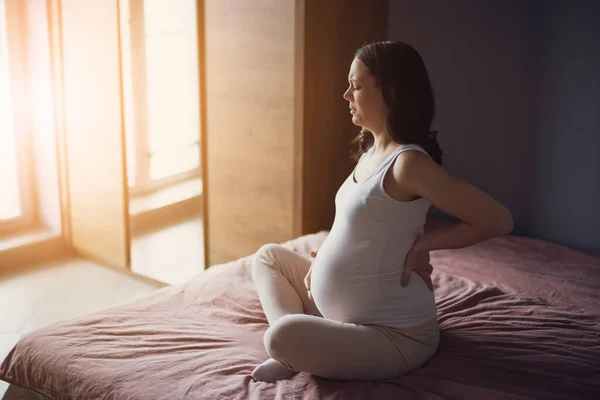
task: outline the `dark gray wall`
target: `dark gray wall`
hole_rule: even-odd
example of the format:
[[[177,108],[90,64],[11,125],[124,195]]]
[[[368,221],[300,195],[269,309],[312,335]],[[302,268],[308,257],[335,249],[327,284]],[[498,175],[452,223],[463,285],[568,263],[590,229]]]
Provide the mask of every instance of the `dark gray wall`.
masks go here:
[[[437,95],[438,113],[435,125],[440,131],[440,141],[446,154],[446,167],[454,175],[476,185],[507,205],[515,218],[515,234],[533,236],[587,251],[600,252],[600,24],[600,2],[589,0],[548,2],[511,0],[442,2],[438,0],[390,0],[389,38],[410,43],[421,53],[427,66]]]

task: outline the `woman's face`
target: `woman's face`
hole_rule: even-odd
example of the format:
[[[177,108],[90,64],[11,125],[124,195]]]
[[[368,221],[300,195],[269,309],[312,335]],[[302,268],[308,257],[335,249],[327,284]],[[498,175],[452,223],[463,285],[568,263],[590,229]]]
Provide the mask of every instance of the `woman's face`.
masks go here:
[[[352,122],[356,125],[364,128],[376,134],[384,132],[386,128],[387,114],[387,107],[384,101],[381,91],[377,85],[374,77],[362,61],[355,57],[351,65],[349,76],[349,87],[343,95],[343,98],[349,102],[350,112],[352,116]]]

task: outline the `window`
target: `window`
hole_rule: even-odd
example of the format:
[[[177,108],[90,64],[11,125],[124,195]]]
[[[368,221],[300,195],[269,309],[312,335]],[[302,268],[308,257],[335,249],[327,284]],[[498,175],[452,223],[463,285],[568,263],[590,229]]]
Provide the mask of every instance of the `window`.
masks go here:
[[[128,179],[132,196],[145,194],[200,175],[199,144],[200,132],[196,0],[120,0],[120,15],[123,83]]]
[[[23,70],[21,60],[22,56],[16,52],[23,48],[14,42],[22,35],[15,34],[13,28],[20,24],[13,23],[9,24],[8,17],[17,18],[17,13],[8,7],[7,2],[0,2],[0,9],[0,232],[12,231],[31,222],[33,213],[31,205],[31,178],[27,176],[28,160],[28,152],[26,138],[26,130],[22,125],[23,118],[19,119],[20,111],[24,111],[23,82],[22,74]]]

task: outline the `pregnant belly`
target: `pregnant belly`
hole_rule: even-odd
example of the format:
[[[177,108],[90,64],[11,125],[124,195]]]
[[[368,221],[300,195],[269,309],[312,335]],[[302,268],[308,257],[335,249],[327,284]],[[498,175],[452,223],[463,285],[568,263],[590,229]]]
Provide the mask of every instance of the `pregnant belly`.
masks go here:
[[[364,273],[361,268],[353,268],[349,264],[314,263],[311,277],[311,290],[316,306],[325,318],[343,322],[360,323],[370,311],[381,309],[381,303],[378,282],[380,277],[372,273]]]
[[[423,280],[414,272],[408,285],[403,288],[400,284],[401,271],[378,272],[374,266],[364,263],[364,269],[360,263],[313,263],[313,269],[311,279],[311,290],[316,306],[325,318],[337,321],[360,324],[371,324],[395,326],[415,326],[425,322],[435,316],[436,308],[434,296],[429,290]]]

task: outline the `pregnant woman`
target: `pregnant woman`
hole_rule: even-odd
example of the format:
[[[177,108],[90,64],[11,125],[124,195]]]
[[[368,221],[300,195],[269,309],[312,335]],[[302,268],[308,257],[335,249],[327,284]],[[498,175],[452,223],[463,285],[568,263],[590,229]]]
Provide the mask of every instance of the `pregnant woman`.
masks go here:
[[[435,109],[433,92],[425,65],[415,48],[400,42],[377,42],[358,49],[350,68],[349,86],[343,96],[348,103],[353,123],[362,128],[357,138],[359,163],[337,192],[335,220],[328,236],[313,260],[278,245],[265,245],[257,252],[253,265],[253,273],[262,305],[270,326],[264,337],[264,344],[271,358],[256,368],[251,375],[258,381],[271,382],[292,377],[296,372],[308,372],[321,377],[342,380],[382,380],[400,376],[421,366],[436,353],[439,341],[439,328],[436,317],[436,306],[427,273],[414,273],[428,269],[429,251],[465,247],[512,230],[512,216],[504,206],[480,190],[447,174],[441,167],[442,152],[430,127]],[[461,220],[459,224],[423,233],[426,214],[431,204]]]

